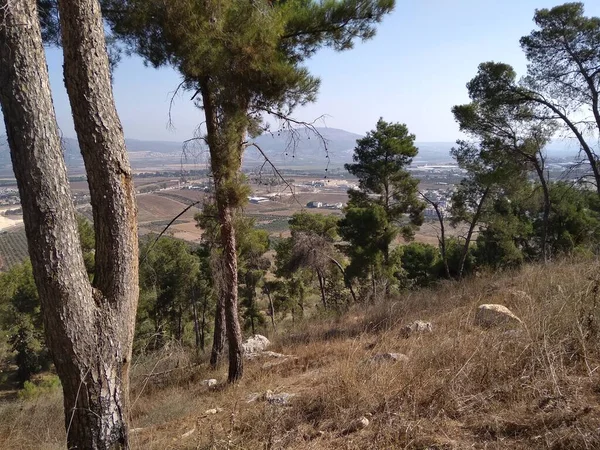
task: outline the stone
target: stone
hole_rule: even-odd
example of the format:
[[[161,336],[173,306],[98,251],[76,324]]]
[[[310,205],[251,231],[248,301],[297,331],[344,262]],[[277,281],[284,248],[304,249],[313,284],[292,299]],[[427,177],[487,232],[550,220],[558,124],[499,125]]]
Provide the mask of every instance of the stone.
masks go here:
[[[270,341],[264,336],[257,334],[252,336],[245,341],[242,345],[245,354],[250,354],[257,353],[265,351],[268,346],[270,345]]]
[[[278,405],[285,405],[289,404],[290,399],[294,397],[297,394],[287,393],[278,393],[276,394],[269,390],[265,394],[265,399],[269,404]]]
[[[487,328],[499,326],[514,326],[522,324],[522,321],[511,311],[505,305],[495,304],[484,304],[479,306],[475,316],[475,325]]]
[[[204,412],[205,415],[214,415],[222,411],[222,408],[217,408],[219,407],[215,408],[209,409]]]
[[[370,358],[371,363],[372,362],[378,363],[383,362],[408,362],[408,358],[406,355],[399,353],[382,353],[374,356]]]
[[[431,323],[420,320],[416,320],[410,324],[405,326],[401,330],[401,334],[406,338],[414,334],[429,333],[433,332],[433,328]]]
[[[270,404],[275,405],[287,405],[292,397],[293,398],[296,394],[290,393],[275,393],[271,390],[267,390],[264,394],[256,393],[250,394],[247,398],[247,403],[251,403],[255,401],[265,401]]]
[[[369,426],[370,422],[368,418],[364,416],[362,416],[351,423],[343,432],[343,434],[350,434],[365,428]]]
[[[216,379],[206,379],[201,382],[201,385],[205,386],[210,387],[216,386],[218,383]]]

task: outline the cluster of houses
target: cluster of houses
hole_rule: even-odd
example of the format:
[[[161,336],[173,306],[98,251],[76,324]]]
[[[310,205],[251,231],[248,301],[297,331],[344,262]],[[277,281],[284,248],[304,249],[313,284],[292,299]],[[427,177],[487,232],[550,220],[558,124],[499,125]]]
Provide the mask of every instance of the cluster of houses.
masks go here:
[[[6,188],[0,188],[0,206],[5,206],[20,205],[20,199],[17,187],[8,187]]]
[[[312,202],[308,202],[306,206],[309,208],[317,208],[334,209],[341,210],[344,206],[344,204],[340,202],[334,203],[326,203],[315,201],[310,201]]]
[[[449,189],[436,189],[426,190],[423,194],[431,201],[436,203],[439,211],[445,216],[448,216],[447,212],[451,205],[450,197],[452,196],[453,188]],[[432,205],[428,203],[424,211],[424,215],[426,219],[437,219],[437,213]]]

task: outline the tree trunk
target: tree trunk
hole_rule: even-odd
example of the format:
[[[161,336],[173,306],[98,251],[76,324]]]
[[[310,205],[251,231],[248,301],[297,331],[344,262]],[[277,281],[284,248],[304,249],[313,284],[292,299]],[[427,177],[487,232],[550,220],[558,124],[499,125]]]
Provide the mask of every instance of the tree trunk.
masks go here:
[[[198,353],[200,346],[200,331],[198,315],[197,304],[197,297],[196,288],[192,292],[192,310],[194,326],[195,340],[196,353]]]
[[[207,139],[211,160],[211,169],[214,179],[216,202],[220,227],[223,256],[224,305],[229,354],[229,366],[228,383],[234,383],[243,376],[243,357],[242,336],[238,313],[238,271],[236,239],[234,224],[234,209],[242,205],[240,172],[244,138],[246,130],[246,118],[247,105],[237,105],[231,110],[226,110],[215,102],[215,96],[209,79],[203,79],[200,84],[207,129]]]
[[[221,224],[221,233],[224,256],[224,275],[226,288],[224,298],[226,329],[226,333],[228,342],[229,360],[228,382],[233,383],[239,380],[243,374],[243,357],[242,336],[238,313],[238,306],[237,255],[235,235],[235,230],[233,224],[233,215],[230,207],[220,207],[219,216]]]
[[[212,350],[211,351],[210,364],[213,369],[217,368],[220,362],[221,356],[223,352],[226,336],[226,324],[223,292],[219,290],[216,307]]]
[[[458,277],[462,279],[465,264],[475,226],[476,226],[479,220],[483,206],[491,188],[488,185],[483,193],[478,205],[475,213],[472,219],[468,230],[460,260],[459,267]]]
[[[334,258],[330,256],[328,256],[329,260],[335,264],[338,268],[340,271],[343,277],[346,287],[348,287],[350,291],[352,298],[355,304],[357,302],[357,298],[353,288],[352,283],[342,265]]]
[[[543,262],[547,263],[549,258],[548,251],[548,241],[547,234],[549,218],[551,208],[550,195],[548,184],[544,174],[543,161],[542,163],[535,157],[532,161],[539,179],[542,188],[544,199],[543,221],[542,226],[542,236],[541,238],[542,242],[541,249]]]
[[[203,304],[201,328],[200,339],[200,340],[202,352],[206,351],[205,350],[205,340],[206,320],[207,300],[206,298]]]
[[[321,296],[322,302],[324,309],[327,309],[327,303],[325,291],[324,278],[321,273],[320,270],[316,270],[317,274]]]
[[[138,292],[137,273],[137,229],[133,188],[120,125],[114,109],[102,24],[97,3],[72,2],[62,6],[61,16],[65,51],[65,75],[73,108],[74,119],[86,165],[95,217],[96,243],[96,269],[93,287],[89,282],[80,248],[77,225],[53,108],[35,0],[7,1],[0,1],[3,22],[0,26],[0,97],[15,174],[21,198],[30,256],[42,307],[47,344],[52,354],[63,389],[68,448],[103,449],[128,448],[128,375]]]
[[[269,303],[269,307],[272,325],[273,331],[276,332],[275,317],[275,310],[269,288],[264,291],[266,292]]]

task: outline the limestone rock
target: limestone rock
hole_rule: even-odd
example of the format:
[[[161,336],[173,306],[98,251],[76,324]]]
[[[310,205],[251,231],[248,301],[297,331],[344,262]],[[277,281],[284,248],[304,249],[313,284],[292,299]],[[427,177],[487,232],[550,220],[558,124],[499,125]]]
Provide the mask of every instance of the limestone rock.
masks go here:
[[[342,434],[350,434],[365,428],[369,426],[370,422],[368,418],[364,416],[361,417],[354,421],[344,430]]]
[[[433,328],[431,323],[420,320],[416,320],[410,324],[405,326],[401,330],[401,334],[406,338],[414,334],[429,333],[433,332]]]
[[[251,403],[257,401],[265,401],[270,404],[275,405],[287,405],[292,397],[293,398],[296,394],[290,393],[275,393],[271,390],[267,390],[264,394],[258,393],[253,393],[249,395],[247,399],[247,403]]]
[[[216,379],[206,379],[205,381],[204,379],[201,383],[203,386],[212,387],[217,385],[218,383]]]
[[[504,305],[494,304],[484,304],[479,306],[475,318],[475,324],[482,327],[486,328],[505,325],[513,326],[521,324],[523,322]]]
[[[270,345],[270,341],[264,336],[257,334],[252,336],[245,341],[242,345],[245,354],[251,354],[261,352],[265,350]]]
[[[269,390],[265,393],[265,399],[268,403],[276,405],[287,405],[291,398],[296,395],[292,393],[274,393]]]

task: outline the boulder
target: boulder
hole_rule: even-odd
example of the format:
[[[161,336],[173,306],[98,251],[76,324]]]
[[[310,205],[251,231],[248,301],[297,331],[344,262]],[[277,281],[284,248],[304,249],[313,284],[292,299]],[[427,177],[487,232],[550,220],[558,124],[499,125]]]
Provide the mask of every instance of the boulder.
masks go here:
[[[514,326],[522,324],[522,321],[504,305],[496,304],[483,304],[478,307],[475,318],[475,325],[487,328],[498,326]]]
[[[431,333],[433,329],[431,323],[420,320],[416,320],[410,324],[405,326],[401,328],[401,334],[406,338],[414,334]]]
[[[374,356],[370,358],[370,361],[375,363],[386,362],[408,362],[408,358],[406,355],[399,353],[381,353]]]
[[[245,354],[251,354],[261,352],[265,350],[270,345],[270,341],[264,336],[257,334],[252,336],[245,341],[242,345]]]
[[[200,383],[204,386],[211,387],[216,386],[218,382],[217,381],[216,379],[207,379],[205,380],[204,380]]]

